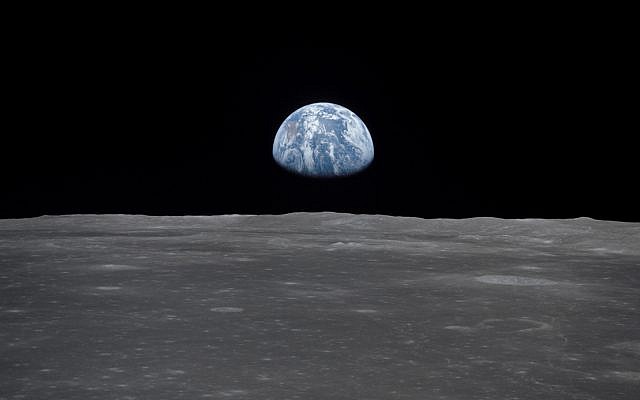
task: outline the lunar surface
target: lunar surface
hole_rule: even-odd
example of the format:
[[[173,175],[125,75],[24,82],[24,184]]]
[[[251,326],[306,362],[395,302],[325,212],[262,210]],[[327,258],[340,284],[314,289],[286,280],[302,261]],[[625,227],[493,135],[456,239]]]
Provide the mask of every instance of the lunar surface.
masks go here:
[[[640,392],[640,224],[598,221],[585,218],[569,220],[424,219],[327,213],[297,213],[277,216],[160,217],[113,215],[77,215],[0,221],[0,399],[345,399],[637,399]]]

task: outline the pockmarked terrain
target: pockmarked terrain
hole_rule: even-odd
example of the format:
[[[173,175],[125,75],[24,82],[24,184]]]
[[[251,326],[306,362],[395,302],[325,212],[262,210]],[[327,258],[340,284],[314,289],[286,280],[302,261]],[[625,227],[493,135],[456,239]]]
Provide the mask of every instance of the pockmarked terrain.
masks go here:
[[[636,399],[640,389],[640,224],[599,221],[586,218],[567,220],[507,220],[487,218],[452,220],[327,213],[296,213],[274,216],[157,217],[121,215],[71,215],[0,221],[0,399],[521,399]]]

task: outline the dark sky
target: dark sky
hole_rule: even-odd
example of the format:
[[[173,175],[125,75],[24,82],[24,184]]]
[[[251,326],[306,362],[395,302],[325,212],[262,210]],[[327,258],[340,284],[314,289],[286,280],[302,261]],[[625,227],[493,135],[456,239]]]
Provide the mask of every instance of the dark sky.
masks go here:
[[[327,211],[435,217],[567,218],[585,216],[602,219],[638,221],[636,186],[637,161],[631,139],[636,133],[622,122],[631,109],[613,92],[623,84],[617,76],[616,52],[586,39],[531,36],[467,37],[443,41],[424,39],[400,46],[389,43],[345,46],[341,48],[307,46],[277,47],[209,44],[143,35],[119,38],[107,35],[45,41],[33,49],[17,83],[23,86],[13,105],[20,124],[5,127],[1,163],[4,188],[0,217],[23,217],[47,214],[90,213],[128,213],[162,215]],[[271,158],[272,141],[281,122],[298,107],[317,101],[336,102],[354,111],[367,124],[375,145],[375,160],[367,171],[350,178],[323,180],[296,177],[279,168]]]

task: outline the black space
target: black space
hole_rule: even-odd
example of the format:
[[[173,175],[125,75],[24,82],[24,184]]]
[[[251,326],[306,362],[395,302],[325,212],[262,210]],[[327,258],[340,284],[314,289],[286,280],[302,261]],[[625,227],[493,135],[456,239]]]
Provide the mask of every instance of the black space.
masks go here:
[[[414,216],[432,218],[489,216],[508,218],[570,218],[584,216],[601,219],[639,221],[635,191],[637,166],[631,139],[636,133],[623,123],[632,108],[615,92],[623,88],[616,50],[591,38],[526,35],[467,35],[461,38],[415,40],[402,46],[392,43],[345,44],[342,48],[320,47],[309,44],[287,47],[225,45],[150,35],[76,35],[41,39],[37,46],[30,47],[14,81],[20,88],[10,110],[18,123],[5,125],[1,160],[3,188],[0,217],[28,217],[46,214],[123,213],[162,215],[205,214],[275,214],[299,211],[327,211]],[[377,154],[369,169],[357,176],[334,180],[319,180],[296,177],[279,168],[271,158],[272,141],[281,122],[298,107],[317,101],[336,102],[354,111],[369,126]]]

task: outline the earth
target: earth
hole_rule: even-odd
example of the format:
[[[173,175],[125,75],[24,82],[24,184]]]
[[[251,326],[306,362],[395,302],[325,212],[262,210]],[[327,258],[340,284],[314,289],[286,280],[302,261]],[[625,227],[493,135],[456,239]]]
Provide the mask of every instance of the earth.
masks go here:
[[[287,117],[278,130],[273,145],[273,157],[280,166],[289,171],[300,175],[316,177],[335,177],[352,175],[366,169],[373,159],[374,155],[374,146],[369,132],[365,124],[355,113],[340,105],[329,103],[313,103],[300,108]]]

